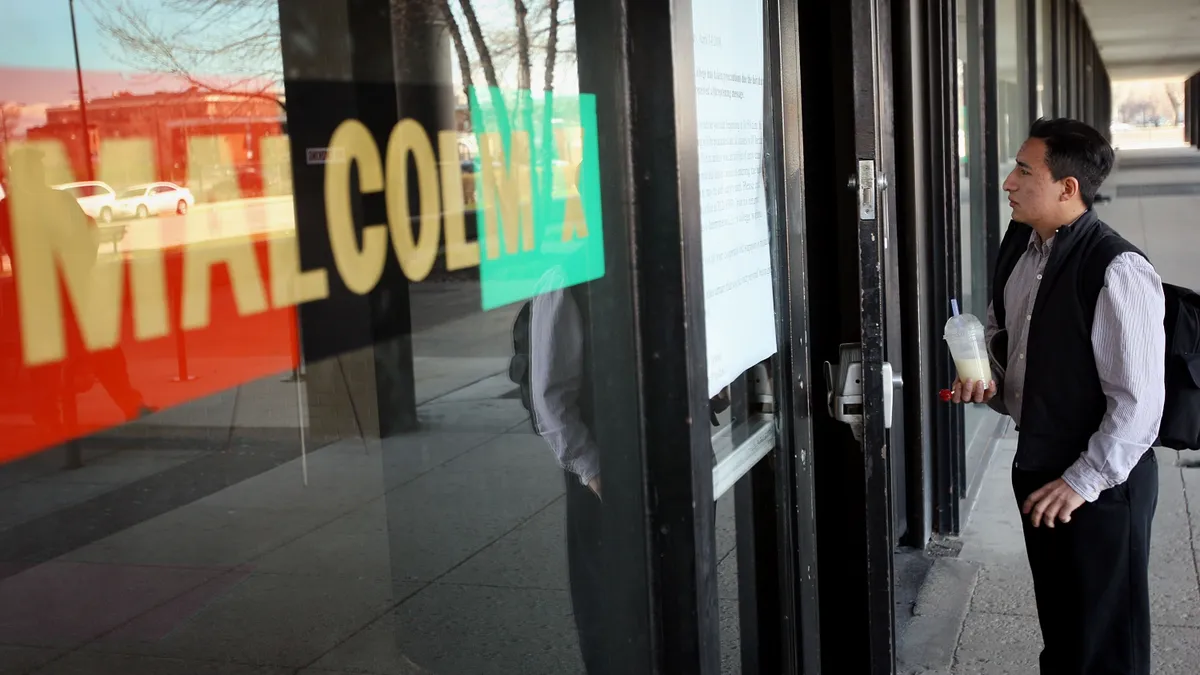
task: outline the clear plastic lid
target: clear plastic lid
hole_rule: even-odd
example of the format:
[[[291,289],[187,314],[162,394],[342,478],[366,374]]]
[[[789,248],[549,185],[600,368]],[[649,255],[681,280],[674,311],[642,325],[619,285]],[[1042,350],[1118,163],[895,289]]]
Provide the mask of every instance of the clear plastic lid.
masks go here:
[[[952,315],[947,321],[944,328],[944,334],[945,338],[982,335],[984,330],[983,325],[977,317],[969,313],[960,313],[956,298],[951,300]]]

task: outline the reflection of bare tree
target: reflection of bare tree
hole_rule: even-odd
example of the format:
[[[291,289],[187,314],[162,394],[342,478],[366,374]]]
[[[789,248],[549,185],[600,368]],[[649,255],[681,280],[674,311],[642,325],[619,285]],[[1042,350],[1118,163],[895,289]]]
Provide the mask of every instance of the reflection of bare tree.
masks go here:
[[[440,7],[454,46],[461,76],[464,97],[473,85],[470,61],[461,32],[448,0],[439,0]]]
[[[528,55],[532,64],[532,57],[545,53],[547,66],[556,66],[560,63],[573,66],[576,56],[574,40],[562,40],[564,29],[574,29],[574,15],[569,9],[573,3],[556,0],[521,0],[525,11],[524,19],[517,17],[509,18],[501,24],[484,25],[483,33],[487,38],[488,58],[502,81],[511,68],[515,68],[514,78],[520,83],[524,68],[523,58]],[[555,75],[552,70],[547,76],[553,82]]]
[[[514,0],[514,6],[516,21],[519,67],[517,85],[520,90],[531,90],[531,77],[530,44],[527,25],[528,11],[524,0]]]
[[[485,75],[485,79],[489,87],[500,87],[489,48],[473,6],[471,0],[459,0],[460,6],[462,10],[482,67]]]
[[[280,97],[282,78],[277,0],[157,0],[153,5],[139,0],[87,0],[102,35],[110,38],[116,48],[114,56],[134,68],[172,75],[199,89],[269,99],[285,107]]]
[[[558,46],[559,0],[549,0],[549,24],[546,51],[545,70],[545,81],[544,90],[549,91],[553,90],[554,80],[554,72]]]
[[[279,27],[276,0],[81,0],[99,25],[101,34],[108,38],[113,56],[135,70],[172,75],[199,89],[269,99],[283,107]],[[544,89],[553,90],[557,66],[575,62],[574,40],[562,40],[563,29],[574,27],[574,15],[561,0],[513,0],[513,13],[506,22],[490,14],[483,23],[472,0],[436,0],[440,22],[450,35],[464,92],[482,78],[488,87],[499,88],[515,64],[517,89],[527,90],[532,87],[533,56],[544,52]],[[391,0],[393,18],[403,19],[417,3],[412,0]]]

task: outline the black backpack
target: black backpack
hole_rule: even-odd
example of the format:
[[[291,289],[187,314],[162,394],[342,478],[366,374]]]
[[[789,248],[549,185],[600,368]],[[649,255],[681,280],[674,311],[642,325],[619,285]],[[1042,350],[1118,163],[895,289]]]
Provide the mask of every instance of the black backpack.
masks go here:
[[[531,350],[530,327],[532,301],[528,301],[523,304],[518,312],[513,324],[512,331],[513,353],[510,359],[508,370],[509,379],[519,386],[520,399],[524,408],[529,412],[529,419],[535,433],[539,433],[534,408],[532,404],[531,377]]]
[[[1191,289],[1163,282],[1165,305],[1164,325],[1166,342],[1165,382],[1166,394],[1159,435],[1154,445],[1177,450],[1200,450],[1200,295]],[[1118,237],[1112,237],[1100,244],[1089,261],[1093,265],[1088,272],[1088,293],[1099,293],[1109,263],[1119,254],[1128,251],[1142,252]]]
[[[1157,445],[1178,450],[1200,450],[1200,295],[1190,289],[1163,282],[1166,305],[1164,325],[1166,334],[1166,398]]]

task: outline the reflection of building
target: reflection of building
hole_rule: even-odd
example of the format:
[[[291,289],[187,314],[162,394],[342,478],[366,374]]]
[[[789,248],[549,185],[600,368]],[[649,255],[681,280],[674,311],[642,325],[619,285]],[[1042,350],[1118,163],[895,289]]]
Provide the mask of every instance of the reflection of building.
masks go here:
[[[268,191],[268,185],[287,181],[287,153],[264,153],[270,158],[264,163],[263,139],[283,136],[284,115],[280,103],[271,96],[206,92],[193,88],[183,92],[165,92],[141,95],[123,92],[107,97],[94,99],[87,102],[88,144],[81,137],[81,116],[78,104],[48,108],[45,125],[28,129],[28,140],[59,140],[76,177],[88,177],[86,151],[90,146],[95,162],[103,142],[118,139],[147,139],[151,141],[155,158],[154,175],[146,175],[144,167],[138,167],[139,175],[103,177],[117,184],[153,180],[165,180],[188,185],[199,199],[259,196]],[[198,147],[205,147],[204,157],[190,158],[188,152]],[[206,138],[200,145],[192,139]]]

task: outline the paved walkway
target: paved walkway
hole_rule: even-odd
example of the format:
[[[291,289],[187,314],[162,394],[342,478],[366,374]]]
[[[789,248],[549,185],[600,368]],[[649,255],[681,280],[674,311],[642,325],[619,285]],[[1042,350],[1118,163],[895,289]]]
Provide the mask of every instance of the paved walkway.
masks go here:
[[[937,560],[919,597],[914,617],[900,643],[901,672],[963,675],[1036,674],[1041,641],[1016,502],[1011,490],[1010,469],[1016,449],[1016,432],[1009,430],[997,438],[977,504],[961,536],[962,549],[957,557]],[[1151,579],[1154,659],[1153,674],[1196,673],[1200,664],[1200,452],[1178,452],[1159,449],[1160,494],[1152,541]],[[1194,261],[1200,246],[1200,154],[1181,149],[1122,152],[1117,170],[1101,192],[1115,196],[1113,201],[1098,208],[1103,218],[1151,256],[1165,281],[1200,289],[1200,267]]]

